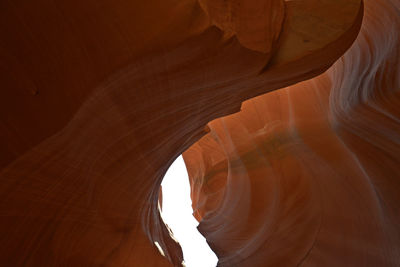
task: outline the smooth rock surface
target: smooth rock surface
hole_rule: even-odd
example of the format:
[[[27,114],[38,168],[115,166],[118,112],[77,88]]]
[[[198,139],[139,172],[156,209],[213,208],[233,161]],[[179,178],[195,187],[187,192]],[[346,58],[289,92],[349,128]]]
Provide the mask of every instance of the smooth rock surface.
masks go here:
[[[273,0],[231,1],[175,0],[125,1],[121,0],[81,1],[17,0],[0,3],[0,79],[3,94],[0,100],[0,266],[179,266],[183,260],[181,250],[160,218],[158,202],[161,179],[175,158],[190,147],[184,156],[190,171],[196,217],[202,220],[200,228],[219,256],[221,266],[289,266],[300,263],[312,265],[398,265],[399,218],[398,179],[398,109],[399,67],[398,40],[399,2],[394,0],[366,1],[362,32],[353,46],[328,72],[318,77],[346,52],[358,35],[363,17],[363,4],[360,0],[342,1],[283,1]],[[239,111],[242,101],[257,97],[244,103],[241,112],[221,119],[216,119]],[[161,256],[154,242],[160,245],[165,255]],[[220,12],[213,7],[221,3]]]
[[[365,1],[365,15],[360,35],[349,51],[325,73],[315,78],[245,101],[240,112],[214,121],[208,124],[210,132],[184,153],[191,181],[194,214],[200,222],[199,228],[219,258],[219,266],[398,266],[400,262],[400,145],[400,111],[399,107],[400,71],[399,1],[382,0],[378,1]]]

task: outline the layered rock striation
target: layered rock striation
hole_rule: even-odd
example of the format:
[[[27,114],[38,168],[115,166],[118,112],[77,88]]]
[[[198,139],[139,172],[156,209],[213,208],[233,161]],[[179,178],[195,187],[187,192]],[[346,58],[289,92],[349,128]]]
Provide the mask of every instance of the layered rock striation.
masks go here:
[[[160,183],[169,165],[182,151],[189,170],[196,217],[201,220],[200,229],[220,258],[220,266],[253,266],[306,264],[395,265],[398,261],[398,141],[398,42],[399,2],[394,0],[365,1],[365,6],[360,0],[324,1],[309,0],[299,1],[256,0],[246,1],[169,0],[133,1],[17,1],[0,3],[0,53],[2,70],[0,78],[4,94],[1,99],[0,206],[0,266],[180,266],[182,261],[182,251],[160,218],[158,203]],[[153,242],[159,243],[164,255],[160,254]]]
[[[365,12],[361,31],[355,43],[327,72],[315,78],[245,101],[240,112],[209,123],[210,132],[184,153],[191,180],[194,215],[201,222],[199,228],[219,258],[219,266],[395,266],[399,265],[400,221],[400,200],[398,192],[400,188],[400,156],[399,61],[399,36],[400,22],[398,1],[365,1]]]

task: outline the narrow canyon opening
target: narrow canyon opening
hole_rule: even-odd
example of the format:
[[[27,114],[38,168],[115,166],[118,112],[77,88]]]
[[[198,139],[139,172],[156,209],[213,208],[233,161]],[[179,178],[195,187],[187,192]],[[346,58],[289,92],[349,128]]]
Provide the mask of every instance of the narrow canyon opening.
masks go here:
[[[161,215],[166,225],[170,228],[173,233],[174,238],[178,241],[182,248],[184,257],[184,263],[186,267],[215,267],[218,260],[215,254],[208,245],[205,239],[197,229],[199,223],[193,216],[192,202],[190,196],[190,187],[189,178],[183,158],[180,155],[169,168],[162,182],[162,204]]]

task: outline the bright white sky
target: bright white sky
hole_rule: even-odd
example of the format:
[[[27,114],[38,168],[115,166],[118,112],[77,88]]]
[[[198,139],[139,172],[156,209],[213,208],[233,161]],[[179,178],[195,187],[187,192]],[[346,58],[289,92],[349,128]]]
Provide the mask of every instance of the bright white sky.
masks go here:
[[[188,267],[215,267],[218,260],[214,252],[210,249],[203,236],[198,232],[197,228],[198,222],[192,215],[193,211],[191,205],[189,180],[186,168],[182,156],[179,156],[171,166],[167,172],[162,183],[162,187],[163,201],[162,205],[163,209],[161,213],[164,222],[172,229],[175,238],[180,244],[182,248],[184,256],[185,264]]]

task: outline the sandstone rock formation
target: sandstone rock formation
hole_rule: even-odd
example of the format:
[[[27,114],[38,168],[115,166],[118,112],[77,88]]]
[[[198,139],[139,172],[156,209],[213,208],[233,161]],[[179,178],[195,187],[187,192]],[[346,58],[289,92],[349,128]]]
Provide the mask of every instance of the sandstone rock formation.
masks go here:
[[[289,266],[298,264],[321,265],[397,265],[399,261],[398,141],[399,129],[398,99],[399,79],[398,29],[400,8],[397,0],[365,1],[365,5],[359,0],[304,0],[293,1],[263,0],[239,1],[175,0],[125,1],[121,0],[81,1],[5,1],[0,6],[1,107],[0,128],[0,266],[179,266],[183,260],[181,250],[161,220],[157,206],[161,180],[168,167],[177,156],[190,147],[184,156],[190,171],[196,217],[201,220],[200,228],[220,258],[220,266]],[[239,111],[242,101],[256,97],[243,104],[241,112],[221,119],[216,119]],[[166,257],[158,252],[154,242],[159,243]],[[358,35],[362,21],[362,30],[352,48],[346,52]],[[344,56],[325,72],[345,52]]]
[[[219,257],[219,266],[398,266],[400,262],[400,193],[400,127],[399,90],[400,82],[399,31],[400,27],[399,2],[391,1],[365,2],[364,20],[360,35],[350,50],[332,67],[325,73],[315,78],[244,102],[240,112],[214,121],[209,124],[210,132],[183,154],[191,177],[193,206],[196,218],[201,222],[199,228]]]

